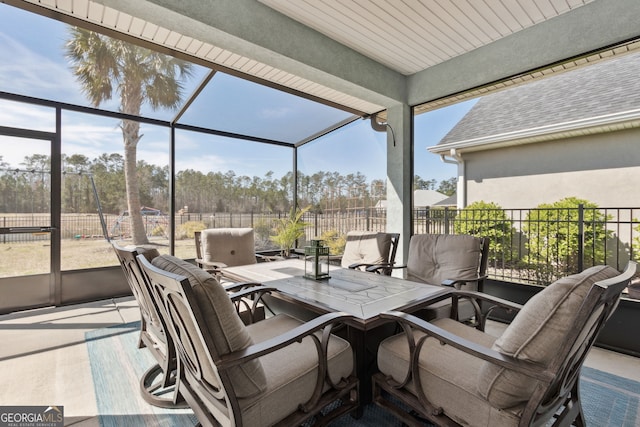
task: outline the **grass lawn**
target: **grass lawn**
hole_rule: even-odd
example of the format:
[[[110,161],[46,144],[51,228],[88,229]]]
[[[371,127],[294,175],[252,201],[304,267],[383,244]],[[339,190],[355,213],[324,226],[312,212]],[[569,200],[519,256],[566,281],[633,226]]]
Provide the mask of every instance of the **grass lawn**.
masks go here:
[[[48,273],[50,269],[50,244],[48,240],[33,242],[9,242],[0,244],[0,277],[9,277]],[[61,243],[61,270],[73,270],[118,265],[118,261],[111,245],[104,238],[95,238],[91,239],[64,239]],[[176,256],[185,259],[195,258],[195,248],[193,239],[176,240],[175,251]],[[169,253],[169,241],[164,239],[151,238],[151,244],[156,246],[160,253]],[[123,246],[130,244],[128,240],[117,240],[119,244]]]

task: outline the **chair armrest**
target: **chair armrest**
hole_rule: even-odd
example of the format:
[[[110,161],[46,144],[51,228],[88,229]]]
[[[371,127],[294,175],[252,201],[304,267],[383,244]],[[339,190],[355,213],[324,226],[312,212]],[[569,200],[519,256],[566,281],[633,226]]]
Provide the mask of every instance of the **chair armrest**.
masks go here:
[[[256,286],[251,286],[237,291],[229,294],[229,298],[234,302],[240,299],[245,298],[251,297],[258,296],[258,299],[262,297],[262,295],[272,292],[277,291],[277,288],[271,287],[267,287],[260,284]]]
[[[206,261],[202,259],[198,259],[194,260],[199,264],[206,267],[212,267],[218,269],[222,268],[227,267],[227,265],[221,262],[210,261]]]
[[[367,267],[366,269],[368,272],[368,268],[380,267],[384,266],[382,264],[378,264],[360,263],[354,263],[348,266],[349,269],[357,269],[361,267]]]
[[[396,269],[403,269],[408,267],[404,265],[397,266],[386,263],[384,264],[379,264],[373,265],[370,267],[366,268],[366,271],[371,272],[373,272],[383,274],[384,270],[388,270],[388,271]]]
[[[419,309],[428,308],[432,304],[451,298],[452,307],[451,312],[451,318],[457,319],[459,299],[468,300],[471,304],[475,313],[475,321],[468,324],[482,331],[484,331],[486,320],[493,311],[497,309],[502,309],[509,313],[521,311],[522,305],[481,292],[460,290],[445,287],[446,291],[437,295],[437,297],[431,299],[425,303],[420,305]]]
[[[484,293],[475,291],[453,290],[449,292],[450,296],[456,296],[460,298],[464,298],[473,299],[479,302],[484,301],[492,304],[497,307],[502,308],[508,311],[514,311],[516,312],[522,309],[523,306],[520,304]]]
[[[211,274],[216,275],[220,273],[222,268],[226,267],[226,264],[219,262],[206,261],[202,259],[196,258],[195,261],[196,265]]]
[[[216,364],[219,369],[227,369],[276,351],[293,343],[302,341],[304,337],[313,335],[318,338],[315,334],[318,331],[323,331],[323,342],[326,342],[333,326],[344,322],[353,318],[353,316],[342,312],[336,312],[323,315],[301,325],[278,336],[262,342],[254,344],[242,350],[223,355]]]
[[[277,290],[276,288],[263,286],[259,284],[252,286],[246,281],[239,290],[235,292],[229,293],[229,297],[235,307],[236,311],[241,317],[245,324],[252,324],[265,319],[264,307],[273,312],[263,300],[263,296]]]
[[[456,335],[437,326],[412,315],[397,311],[390,311],[379,314],[381,318],[397,322],[402,326],[405,335],[409,341],[411,351],[413,352],[421,350],[423,344],[427,337],[432,337],[436,339],[443,345],[449,345],[461,351],[481,359],[500,366],[523,374],[546,383],[550,383],[555,379],[555,375],[551,371],[544,369],[538,364],[519,359],[509,356]],[[427,334],[416,343],[412,332],[413,330],[420,331]],[[413,353],[409,360],[415,360]]]
[[[221,286],[228,292],[236,292],[245,288],[249,288],[258,286],[262,286],[262,284],[258,282],[238,282],[234,283],[228,283]]]
[[[467,283],[472,282],[477,282],[485,279],[489,276],[487,275],[483,275],[470,279],[446,279],[442,281],[441,285],[444,286],[455,287],[456,289],[460,289],[460,286]]]
[[[285,259],[281,256],[277,255],[270,255],[260,254],[256,253],[255,255],[258,262],[264,262],[279,261]]]

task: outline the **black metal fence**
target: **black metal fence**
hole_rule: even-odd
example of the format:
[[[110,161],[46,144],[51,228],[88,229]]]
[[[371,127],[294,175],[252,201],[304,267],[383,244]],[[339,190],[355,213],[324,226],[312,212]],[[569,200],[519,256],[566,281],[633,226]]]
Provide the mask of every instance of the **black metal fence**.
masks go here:
[[[607,264],[619,270],[623,270],[628,260],[640,260],[640,208],[588,208],[581,205],[575,208],[523,209],[490,209],[474,210],[440,209],[422,210],[414,212],[414,233],[457,234],[467,234],[489,237],[491,241],[489,259],[489,273],[492,278],[506,281],[545,285],[563,276],[579,272],[588,267],[600,264]]]
[[[545,285],[565,275],[578,272],[592,265],[607,264],[622,270],[629,259],[640,260],[640,208],[588,208],[581,206],[575,208],[539,209],[483,209],[479,210],[435,209],[420,209],[413,212],[413,234],[468,234],[490,238],[489,274],[492,278],[505,281]],[[237,227],[252,227],[256,231],[257,249],[274,249],[269,237],[272,231],[273,220],[287,215],[287,213],[183,213],[175,216],[177,239],[192,238],[192,231],[204,228]],[[386,227],[386,210],[376,208],[340,212],[320,213],[307,212],[302,219],[307,223],[306,240],[330,231],[340,235],[352,230],[384,231]],[[63,214],[61,235],[63,239],[104,238],[98,214]],[[47,217],[37,214],[0,216],[0,227],[39,226],[47,223]],[[166,239],[169,221],[167,215],[150,215],[144,217],[148,235]],[[128,222],[126,216],[106,215],[105,220],[111,237],[128,235]],[[0,244],[42,240],[49,236],[35,234],[0,235]]]

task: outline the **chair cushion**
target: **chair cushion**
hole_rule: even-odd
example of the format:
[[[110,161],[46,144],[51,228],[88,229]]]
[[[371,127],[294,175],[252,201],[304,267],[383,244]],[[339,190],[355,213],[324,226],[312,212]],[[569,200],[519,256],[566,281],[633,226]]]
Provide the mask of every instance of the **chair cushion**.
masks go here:
[[[218,229],[208,229],[202,230],[201,235],[202,252],[203,260],[209,262],[219,262],[223,263],[227,266],[247,265],[256,263],[255,250],[254,232],[252,228],[220,228]]]
[[[478,277],[481,249],[480,239],[469,235],[438,235],[420,234],[411,236],[407,264],[407,279],[424,283],[439,285],[445,280],[449,279],[472,280]],[[464,285],[462,289],[476,290],[476,288]]]
[[[554,357],[556,349],[561,345],[573,323],[574,318],[590,289],[595,282],[616,276],[620,273],[614,268],[607,266],[594,266],[580,273],[562,278],[550,285],[530,299],[523,307],[492,348],[504,354],[546,366]],[[479,393],[495,406],[499,408],[507,408],[528,400],[536,384],[534,380],[522,374],[518,374],[485,361],[482,367],[479,378],[478,387]]]
[[[344,252],[341,262],[341,266],[346,268],[355,263],[374,264],[380,264],[388,262],[388,260],[391,244],[391,234],[380,232],[358,231],[351,231],[347,233],[347,238]]]
[[[471,425],[496,427],[501,426],[517,426],[522,407],[511,408],[507,410],[499,410],[491,406],[477,391],[478,372],[483,363],[482,359],[473,356],[448,345],[442,345],[436,339],[428,338],[419,356],[419,371],[421,388],[428,400],[437,407],[442,409],[446,415],[462,425]],[[404,333],[386,339],[380,344],[377,358],[379,370],[386,376],[391,376],[395,381],[402,382],[405,378],[409,368],[409,348]],[[433,324],[454,334],[486,347],[490,347],[496,338],[451,319],[444,318],[433,321]],[[409,392],[416,393],[416,381],[411,381],[406,387]],[[416,339],[425,335],[421,332],[413,332]]]
[[[150,263],[153,259],[160,255],[159,251],[155,248],[151,248],[143,246],[137,246],[135,247],[134,247],[136,251],[139,255],[143,255]]]
[[[266,377],[267,388],[265,392],[257,396],[239,401],[243,419],[242,426],[258,427],[273,425],[296,410],[311,397],[316,382],[318,361],[317,350],[310,337],[306,337],[299,343],[295,343],[260,358]],[[329,376],[335,384],[341,379],[347,377],[353,372],[353,354],[349,343],[333,334],[329,342],[327,359]],[[255,343],[262,342],[282,334],[304,323],[283,313],[246,327]]]
[[[169,255],[162,255],[153,259],[152,264],[161,269],[188,278],[197,299],[199,308],[202,313],[217,352],[222,356],[231,352],[242,350],[253,344],[251,337],[243,324],[225,290],[214,277],[196,266],[176,257]],[[266,380],[262,366],[259,360],[252,360],[228,371],[238,397],[247,397],[255,395],[265,390],[266,386]],[[211,366],[202,366],[203,377],[212,384],[217,385],[217,377]]]

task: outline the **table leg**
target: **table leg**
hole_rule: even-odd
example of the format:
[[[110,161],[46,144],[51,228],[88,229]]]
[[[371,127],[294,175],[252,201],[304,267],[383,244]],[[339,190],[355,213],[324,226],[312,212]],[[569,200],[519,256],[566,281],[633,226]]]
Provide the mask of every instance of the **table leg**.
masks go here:
[[[350,326],[348,326],[347,333],[347,339],[355,352],[356,374],[359,380],[359,399],[361,407],[372,402],[372,376],[377,370],[377,352],[380,342],[387,337],[395,333],[395,324],[386,324],[371,330],[364,330]]]

